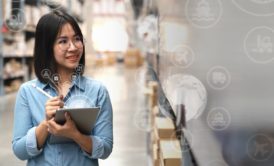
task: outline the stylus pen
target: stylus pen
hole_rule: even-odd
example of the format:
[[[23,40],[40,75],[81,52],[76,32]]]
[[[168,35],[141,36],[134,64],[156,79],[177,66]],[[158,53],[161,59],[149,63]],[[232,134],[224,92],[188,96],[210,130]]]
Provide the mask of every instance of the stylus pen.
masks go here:
[[[38,87],[34,84],[31,84],[32,86],[33,87],[40,92],[46,96],[51,99],[52,98],[54,97],[52,96],[46,92],[42,89]],[[64,108],[68,108],[65,106],[64,104]]]

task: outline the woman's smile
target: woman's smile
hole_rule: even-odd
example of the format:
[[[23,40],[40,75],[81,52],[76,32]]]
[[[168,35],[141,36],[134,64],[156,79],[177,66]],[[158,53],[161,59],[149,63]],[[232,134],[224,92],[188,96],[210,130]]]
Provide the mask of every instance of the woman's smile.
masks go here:
[[[76,54],[74,55],[70,55],[65,58],[70,62],[78,62],[80,58],[79,53],[78,55]]]

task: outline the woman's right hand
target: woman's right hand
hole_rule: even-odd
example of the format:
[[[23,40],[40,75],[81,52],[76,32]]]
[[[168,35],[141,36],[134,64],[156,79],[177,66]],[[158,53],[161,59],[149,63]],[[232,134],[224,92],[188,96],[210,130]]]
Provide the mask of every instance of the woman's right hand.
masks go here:
[[[63,107],[64,105],[63,98],[62,94],[61,96],[57,96],[52,98],[47,101],[45,106],[46,112],[46,120],[49,120],[54,117],[54,116],[56,112],[56,110],[57,110]]]

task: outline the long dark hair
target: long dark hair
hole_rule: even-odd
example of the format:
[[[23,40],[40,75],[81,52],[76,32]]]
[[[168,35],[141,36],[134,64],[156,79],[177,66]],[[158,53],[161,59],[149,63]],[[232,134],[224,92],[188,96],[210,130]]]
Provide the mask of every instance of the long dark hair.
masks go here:
[[[47,69],[48,70],[52,73],[56,73],[56,63],[54,58],[53,47],[56,40],[57,36],[64,24],[69,23],[73,28],[76,34],[80,36],[84,44],[83,37],[81,30],[79,26],[73,17],[66,13],[66,12],[58,10],[56,10],[52,11],[52,12],[41,17],[37,25],[35,35],[34,59],[34,68],[36,76],[40,81],[44,83],[48,83],[48,79],[43,76],[42,74],[43,70]],[[85,45],[83,48],[83,54],[80,60],[79,64],[82,65],[81,76],[84,72],[85,60]]]

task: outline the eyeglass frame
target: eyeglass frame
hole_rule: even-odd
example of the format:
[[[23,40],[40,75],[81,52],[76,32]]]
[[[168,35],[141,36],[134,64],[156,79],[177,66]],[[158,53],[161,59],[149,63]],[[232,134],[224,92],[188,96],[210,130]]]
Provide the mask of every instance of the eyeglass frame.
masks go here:
[[[79,35],[74,35],[73,39],[74,38],[78,37],[80,38],[81,46],[82,47],[78,47],[75,45],[78,45],[74,43],[78,41],[74,39],[72,40],[67,37],[61,37],[55,40],[57,41],[55,43],[62,51],[68,51],[71,46],[71,42],[73,44],[75,48],[80,49],[84,47],[85,40],[84,39],[84,38]],[[63,47],[59,45],[63,44],[62,43],[58,43],[58,40],[65,40],[65,39],[69,41],[69,43],[66,49],[63,49],[59,47]],[[73,41],[74,40],[76,41]]]

